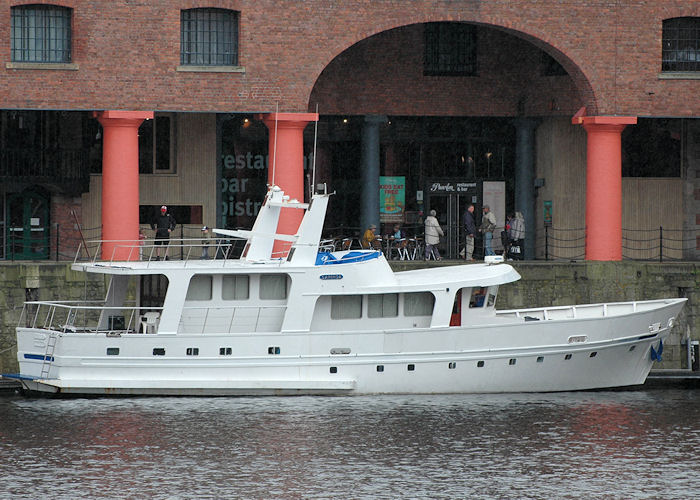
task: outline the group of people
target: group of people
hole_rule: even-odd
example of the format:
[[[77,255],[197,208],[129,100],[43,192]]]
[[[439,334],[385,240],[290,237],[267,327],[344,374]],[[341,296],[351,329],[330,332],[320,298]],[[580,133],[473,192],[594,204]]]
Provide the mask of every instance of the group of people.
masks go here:
[[[493,238],[497,225],[495,216],[487,204],[482,207],[483,213],[480,226],[477,228],[474,214],[475,206],[470,204],[464,214],[462,221],[466,237],[465,248],[462,254],[467,261],[474,261],[474,256],[475,241],[478,233],[483,234],[484,256],[496,255],[493,246]],[[523,260],[523,246],[525,235],[525,221],[521,212],[516,212],[511,216],[509,216],[501,234],[502,244],[504,249],[503,256],[513,260]],[[432,258],[436,260],[442,260],[438,247],[441,238],[445,234],[437,219],[435,209],[430,211],[424,222],[425,236],[425,260]],[[364,233],[360,243],[363,248],[378,248],[379,238],[376,233],[376,225],[372,224]],[[394,226],[394,234],[390,237],[398,239],[405,238],[399,224]]]
[[[496,219],[488,204],[482,207],[483,214],[480,227],[476,228],[476,221],[474,216],[475,206],[470,204],[464,214],[462,221],[466,237],[464,253],[464,258],[468,261],[475,261],[473,257],[477,232],[483,235],[485,256],[495,255],[492,244],[493,234],[496,229]],[[509,216],[501,235],[504,252],[504,256],[516,260],[522,260],[525,234],[525,222],[521,212],[515,212],[513,216]],[[432,209],[424,221],[425,237],[425,259],[442,260],[438,247],[440,240],[445,235],[436,216],[436,210]],[[160,248],[168,245],[171,232],[176,228],[175,218],[168,211],[168,207],[164,205],[160,208],[160,213],[151,224],[151,228],[155,231],[156,258],[160,258]],[[360,241],[362,248],[380,248],[381,239],[376,235],[377,225],[371,224]],[[202,226],[202,259],[208,259],[209,230],[208,226]],[[390,238],[396,241],[405,241],[405,233],[401,228],[400,224],[395,224]],[[140,239],[146,238],[141,234]]]
[[[489,205],[484,205],[482,209],[483,213],[481,224],[477,230],[474,215],[474,205],[469,205],[464,215],[463,220],[466,236],[465,255],[465,259],[469,261],[473,261],[474,242],[476,237],[477,231],[483,235],[485,256],[495,255],[493,248],[493,234],[497,226],[495,216],[491,210]],[[504,251],[503,256],[516,260],[522,260],[522,252],[525,235],[525,223],[524,218],[521,212],[515,212],[514,216],[509,216],[501,235]]]

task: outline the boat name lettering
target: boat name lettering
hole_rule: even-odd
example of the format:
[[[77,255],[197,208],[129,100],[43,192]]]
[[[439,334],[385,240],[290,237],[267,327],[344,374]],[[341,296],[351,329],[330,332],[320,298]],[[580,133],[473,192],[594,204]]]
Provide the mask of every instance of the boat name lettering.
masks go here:
[[[320,279],[323,280],[338,280],[343,279],[343,275],[341,274],[323,274],[325,275],[320,275]]]

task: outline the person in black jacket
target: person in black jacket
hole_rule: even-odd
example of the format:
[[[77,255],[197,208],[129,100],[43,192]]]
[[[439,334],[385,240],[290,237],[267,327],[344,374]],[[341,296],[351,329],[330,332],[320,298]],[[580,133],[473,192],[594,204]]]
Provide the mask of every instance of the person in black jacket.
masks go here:
[[[156,216],[155,221],[151,223],[151,229],[156,230],[155,239],[155,246],[167,246],[169,244],[170,234],[176,227],[176,222],[173,216],[168,213],[167,206],[163,205],[160,209],[160,214]],[[156,247],[157,258],[160,259],[160,248]],[[167,260],[167,247],[165,250],[165,257]]]
[[[474,210],[474,205],[470,204],[464,214],[463,221],[466,236],[465,253],[465,259],[468,261],[473,261],[474,241],[475,243],[476,227],[473,214]]]

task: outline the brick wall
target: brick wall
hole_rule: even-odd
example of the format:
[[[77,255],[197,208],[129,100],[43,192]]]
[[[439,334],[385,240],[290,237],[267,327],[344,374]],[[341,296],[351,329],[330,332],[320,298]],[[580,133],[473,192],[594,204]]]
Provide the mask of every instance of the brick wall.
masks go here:
[[[425,114],[513,115],[523,99],[530,113],[566,114],[580,104],[587,105],[589,113],[655,116],[700,116],[700,102],[697,98],[700,80],[660,78],[661,24],[664,18],[698,15],[696,3],[683,0],[610,2],[606,0],[571,2],[548,0],[513,2],[508,0],[402,1],[390,0],[331,2],[320,0],[293,2],[277,0],[244,0],[132,2],[127,0],[63,1],[59,4],[73,9],[73,68],[52,70],[0,68],[0,107],[24,109],[109,109],[244,112],[273,111],[278,103],[280,111],[312,111],[318,101],[320,111]],[[180,9],[205,6],[240,10],[240,71],[223,73],[179,71]],[[460,21],[480,24],[479,76],[474,78],[423,78],[421,68],[422,46],[419,22]],[[535,47],[545,49],[567,69],[571,77],[539,77]],[[8,2],[0,21],[0,51],[10,63],[10,6]]]

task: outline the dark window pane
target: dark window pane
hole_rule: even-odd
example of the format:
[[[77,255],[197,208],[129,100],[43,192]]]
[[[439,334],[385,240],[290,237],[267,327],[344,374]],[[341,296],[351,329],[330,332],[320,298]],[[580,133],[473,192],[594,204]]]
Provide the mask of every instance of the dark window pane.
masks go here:
[[[156,170],[170,170],[170,147],[171,143],[170,130],[170,117],[164,116],[157,116],[155,120],[156,131],[155,136],[155,150],[156,162],[155,166]]]
[[[475,76],[477,71],[476,64],[477,33],[474,25],[461,23],[426,23],[424,30],[424,76]]]

